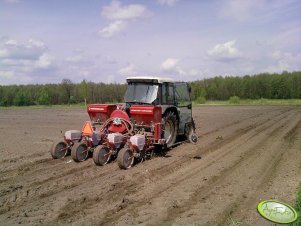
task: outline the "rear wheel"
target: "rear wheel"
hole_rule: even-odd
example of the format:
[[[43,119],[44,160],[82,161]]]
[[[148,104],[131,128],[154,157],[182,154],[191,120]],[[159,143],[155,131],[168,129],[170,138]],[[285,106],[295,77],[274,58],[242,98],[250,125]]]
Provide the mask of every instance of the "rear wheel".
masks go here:
[[[88,151],[89,153],[88,147],[86,143],[76,143],[72,148],[71,154],[72,158],[75,162],[81,162],[86,160],[88,156]]]
[[[101,145],[95,148],[93,152],[93,160],[96,165],[102,166],[108,163],[110,159],[111,155],[109,148],[105,146]]]
[[[134,158],[133,151],[129,148],[123,148],[119,151],[117,159],[118,165],[121,169],[128,169],[132,167],[134,162]]]
[[[55,142],[54,142],[50,150],[51,155],[53,159],[60,159],[64,157],[68,154],[69,150],[68,144],[64,141],[60,141],[62,140]]]
[[[166,144],[167,148],[171,147],[175,142],[176,141],[178,126],[178,124],[176,116],[173,112],[170,111],[165,115],[163,119],[164,121],[164,139],[166,140]]]

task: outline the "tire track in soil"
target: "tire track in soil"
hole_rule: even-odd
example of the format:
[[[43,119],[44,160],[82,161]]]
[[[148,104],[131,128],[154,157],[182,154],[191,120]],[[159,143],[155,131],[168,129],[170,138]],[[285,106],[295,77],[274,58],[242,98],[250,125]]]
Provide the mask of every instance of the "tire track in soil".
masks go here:
[[[158,171],[154,170],[155,172],[154,172],[155,174],[153,175],[160,175],[161,178],[165,176],[164,175],[167,174],[167,176],[170,172],[165,170],[164,168],[167,168],[165,167],[164,166],[163,169],[161,167],[161,171],[162,170],[164,171],[157,172]],[[174,170],[175,170],[173,165],[174,165],[174,161],[173,164],[172,164],[169,166],[173,166],[169,169]],[[115,212],[115,208],[114,210],[110,210],[113,212]],[[115,214],[114,217],[115,218],[116,218]],[[269,126],[268,124],[267,128]],[[251,130],[253,128],[252,126]],[[249,131],[249,130],[250,129],[246,130]],[[136,189],[139,190],[139,188]],[[182,161],[184,160],[179,160]],[[186,177],[187,179],[187,174]],[[185,179],[184,177],[183,180]],[[163,175],[161,174],[165,174]]]
[[[298,133],[301,135],[301,118],[292,129],[287,132],[282,139],[286,142],[281,144],[279,149],[282,150],[278,153],[275,153],[278,155],[272,165],[272,166],[268,165],[268,172],[264,171],[264,177],[260,181],[259,185],[256,185],[258,189],[254,189],[250,194],[243,202],[236,201],[234,207],[224,215],[230,215],[228,214],[234,215],[236,219],[240,218],[241,219],[247,218],[247,215],[239,210],[242,208],[254,207],[255,209],[259,201],[258,199],[250,198],[251,197],[263,197],[263,193],[264,193],[268,190],[272,183],[274,178],[278,175],[280,170],[284,170],[278,165],[284,165],[288,164],[284,161],[284,156],[289,154],[292,148],[295,144]],[[227,219],[225,219],[219,223],[221,225],[225,223]],[[298,166],[301,163],[297,163]]]
[[[41,171],[50,171],[57,168],[65,163],[61,160],[54,161],[48,158],[46,159],[40,159],[21,166],[16,169],[4,171],[7,174],[9,171],[14,181],[16,176],[22,176],[20,177],[26,176],[26,173],[31,174],[34,179],[33,173],[41,174]],[[53,183],[53,180],[65,179],[62,177],[68,176],[76,172],[73,168],[72,170],[68,170],[62,174],[49,177],[44,180],[34,182],[28,187],[37,187],[49,181]],[[76,187],[79,183],[72,183],[60,188],[47,189],[53,191],[51,192],[46,191],[45,193],[38,191],[41,194],[37,197],[45,197],[53,195],[62,191],[66,189],[66,187],[71,188]],[[239,130],[231,137],[235,138],[237,135],[252,129],[252,126],[243,130]],[[23,192],[27,195],[20,195],[27,198],[29,193],[32,193],[32,196],[35,196],[37,192],[29,192],[33,189],[27,189]],[[76,168],[77,171],[91,168],[87,166],[79,168],[81,169]],[[232,139],[226,139],[226,141],[219,142],[218,145],[222,145]],[[46,162],[49,162],[53,167],[48,166],[47,168],[44,167]],[[225,128],[238,123],[236,122],[224,127]],[[15,203],[16,199],[15,194],[13,194],[13,199]],[[166,174],[170,171],[166,170],[166,166],[164,166],[165,170]],[[30,157],[36,156],[38,154],[33,154],[35,155],[30,155]],[[28,170],[33,168],[35,165],[35,170]],[[2,182],[10,179],[2,179]],[[13,187],[11,191],[17,191]],[[258,116],[252,116],[252,118],[256,118]],[[171,166],[175,163],[169,164]],[[9,196],[8,200],[12,198]],[[104,173],[100,175],[97,176],[102,176]],[[57,161],[60,161],[58,165]],[[171,167],[172,171],[173,167]],[[82,181],[83,182],[86,180]]]
[[[162,177],[161,173],[160,175],[159,173],[160,177]],[[115,210],[112,210],[113,213]],[[136,189],[139,190],[139,188]],[[116,217],[115,215],[114,218]],[[167,172],[167,174],[168,174],[168,173]]]
[[[92,179],[103,175],[108,172],[102,172],[98,175],[94,175],[87,173],[93,168],[93,164],[79,164],[75,163],[72,169],[68,169],[70,166],[64,167],[67,168],[62,174],[49,177],[43,180],[35,181],[28,184],[30,185],[22,185],[23,193],[16,189],[12,189],[12,193],[8,198],[7,196],[5,201],[2,201],[3,205],[2,206],[7,209],[6,206],[10,206],[8,210],[13,210],[15,206],[19,208],[24,205],[26,205],[28,201],[30,205],[35,202],[39,202],[41,199],[51,197],[49,196],[57,195],[62,192],[75,188]],[[79,176],[82,174],[89,175],[79,178],[76,182],[71,176]],[[1,207],[0,212],[5,213]],[[13,203],[9,202],[13,199]]]
[[[265,113],[260,113],[256,114],[247,118],[242,118],[244,119],[238,120],[233,122],[220,127],[214,130],[204,133],[202,136],[206,136],[211,134],[214,133],[219,132],[219,131],[232,126],[249,120],[251,119],[255,119],[260,118],[260,117],[265,115]],[[288,112],[294,110],[291,108],[287,109],[283,109],[279,111],[281,112],[279,113],[284,114]],[[267,119],[270,120],[270,119],[271,118]]]
[[[173,171],[174,171],[174,165],[178,165],[173,163],[175,163],[174,161],[167,166],[165,165],[161,167],[151,170],[150,171],[157,175],[160,175],[160,177],[163,177]],[[238,137],[236,136],[244,134],[254,128],[254,126],[249,126],[246,128],[237,130],[231,137],[231,141],[233,136],[236,140]],[[134,182],[129,182],[125,185],[124,183],[120,190],[115,190],[113,193],[111,190],[111,196],[114,196],[118,194],[123,193],[122,191],[126,186],[128,191],[129,191],[128,185],[132,187],[135,187],[131,185]],[[88,201],[87,202],[83,207],[82,204],[80,208],[88,208],[93,202],[93,200],[99,201],[100,200],[96,198],[92,198],[92,200]],[[67,204],[63,209],[61,212],[65,212],[68,208],[69,210],[71,205],[72,207],[75,201],[71,201],[73,202]],[[58,219],[61,219],[61,217],[66,218],[67,215],[69,216],[69,214],[63,214],[63,216],[59,215]],[[141,175],[137,180],[138,181],[142,181],[144,176],[145,175]],[[228,139],[222,142],[224,145],[227,141],[228,144]],[[177,161],[184,163],[183,162],[183,158]],[[126,193],[130,193],[135,191],[133,190],[129,192]],[[188,159],[184,159],[186,163]],[[262,122],[260,122],[259,125],[262,125]],[[119,205],[116,207],[119,208]],[[189,157],[188,161],[190,161]],[[116,186],[114,187],[118,187],[120,186]],[[218,144],[221,145],[223,145],[222,144]],[[209,149],[212,150],[212,148]],[[137,190],[137,188],[134,189]],[[116,209],[112,210],[115,211],[115,210]]]
[[[254,203],[254,198],[257,191],[268,181],[275,175],[276,169],[282,158],[286,150],[291,144],[291,142],[287,142],[283,143],[282,141],[286,139],[287,135],[292,133],[300,123],[300,119],[294,126],[294,124],[288,127],[288,132],[283,131],[283,127],[288,123],[286,121],[281,123],[281,125],[276,128],[267,136],[267,140],[262,140],[261,142],[257,143],[255,147],[248,150],[248,151],[241,161],[226,170],[218,180],[214,180],[214,183],[208,185],[207,189],[201,188],[193,193],[191,200],[186,201],[190,204],[185,204],[179,208],[175,209],[172,208],[164,221],[170,223],[177,221],[174,219],[184,214],[195,205],[200,205],[204,200],[215,199],[215,196],[222,196],[225,190],[225,182],[230,181],[241,173],[243,167],[255,165],[258,161],[258,157],[265,148],[269,149],[264,152],[268,156],[274,156],[269,161],[269,165],[261,164],[261,168],[257,170],[256,178],[253,174],[255,170],[243,170],[249,173],[246,177],[253,177],[254,179],[245,184],[238,184],[236,189],[232,189],[236,186],[231,184],[226,186],[231,186],[232,190],[239,191],[233,196],[236,196],[235,201],[223,207],[223,211],[216,214],[220,217],[215,219],[221,219],[214,222],[215,225],[225,225],[228,217],[243,206],[246,207],[250,206],[244,202],[249,197],[253,197],[252,200]],[[294,114],[297,116],[301,112]],[[256,152],[251,152],[253,148]],[[219,188],[222,188],[219,193]]]
[[[30,160],[29,163],[27,163],[17,167],[18,168],[3,170],[2,169],[1,173],[6,174],[12,174],[12,175],[21,170],[25,168],[30,168],[38,166],[45,163],[49,162],[50,165],[52,161],[52,159],[48,157],[46,158],[35,160]]]
[[[189,169],[189,173],[184,173],[183,175],[185,176],[178,178],[174,178],[174,179],[171,185],[167,186],[163,186],[164,188],[163,190],[162,188],[155,194],[161,194],[170,189],[186,181],[187,181],[188,178],[193,177],[199,172],[202,172],[203,169],[207,167],[212,165],[217,162],[221,159],[225,157],[226,154],[223,154],[223,155],[209,163],[208,165],[200,167],[198,166],[194,169],[190,167]],[[101,223],[105,223],[109,224],[117,220],[128,211],[130,212],[134,212],[146,203],[147,201],[144,202],[140,203],[140,205],[134,204],[130,209],[130,211],[128,208],[124,211],[116,216],[118,214],[113,214],[112,211],[108,215],[112,214],[112,216],[104,222]],[[254,152],[246,152],[246,155],[247,156],[242,156],[239,160],[235,162],[233,166],[228,169],[223,170],[223,172],[231,172],[236,166],[241,164],[241,159],[247,158],[248,156],[247,155],[254,156],[255,156]],[[217,176],[210,178],[212,179],[206,182],[212,186],[217,183],[221,180],[223,180],[223,176],[224,174],[219,175],[221,176]],[[268,134],[271,135],[271,136],[278,131],[284,127],[281,125],[277,127],[274,130]],[[178,212],[173,209],[172,212],[176,212],[177,214],[172,215],[171,219],[167,218],[167,222],[171,220],[174,216],[177,216]],[[262,130],[262,131],[270,128],[270,123],[260,130]],[[157,195],[153,195],[155,196],[150,196],[148,200],[152,200],[156,198]],[[281,115],[280,120],[286,119],[288,116],[292,117],[293,113],[292,115],[282,117]],[[203,189],[205,188],[201,187],[197,192],[197,193],[201,192],[204,193]],[[253,137],[254,137],[254,133],[247,138],[247,140]],[[244,139],[239,145],[242,145],[245,141]],[[232,149],[226,153],[231,153]],[[159,181],[156,180],[160,178],[153,179],[158,182]],[[266,142],[262,139],[262,143]],[[183,169],[183,166],[178,167]],[[178,175],[178,172],[173,173]],[[209,187],[208,190],[211,190],[211,187]],[[272,125],[275,122],[271,122]],[[277,119],[274,120],[279,122]],[[161,174],[159,173],[160,176],[161,178]],[[261,144],[260,142],[259,147]],[[236,148],[238,147],[233,147]]]
[[[98,192],[94,195],[81,196],[77,199],[71,200],[65,204],[66,209],[62,208],[62,211],[66,210],[76,203],[82,203],[78,209],[74,207],[73,213],[80,213],[83,207],[88,209],[92,206],[98,205],[101,200],[104,203],[110,201],[111,197],[114,197],[112,208],[115,212],[117,204],[118,215],[123,213],[123,209],[119,210],[120,206],[118,202],[122,197],[137,193],[137,190],[144,188],[146,179],[144,174],[139,173],[139,169],[131,169],[131,171],[124,172],[115,167],[108,165],[102,168],[100,172],[93,172],[91,177],[85,177],[91,169],[91,166],[95,167],[93,162],[88,162],[89,166],[79,167],[76,163],[70,171],[70,165],[64,167],[64,163],[54,160],[42,162],[37,160],[37,168],[33,171],[26,171],[25,175],[32,173],[39,175],[41,170],[45,173],[51,169],[57,169],[62,170],[62,174],[58,176],[54,176],[32,183],[28,179],[28,186],[33,187],[42,186],[50,186],[48,190],[53,192],[47,193],[47,189],[35,198],[36,193],[30,194],[30,198],[34,198],[28,203],[17,203],[16,208],[25,207],[30,207],[41,200],[48,201],[55,195],[63,195],[67,192],[72,192],[85,187],[88,185],[91,187],[99,185],[97,181],[89,181],[95,177],[99,177],[106,182],[105,191]],[[232,135],[226,136],[224,140],[211,142],[203,148],[200,152],[197,147],[194,147],[195,154],[201,153],[205,156],[232,142],[241,138],[241,137],[257,128],[264,129],[263,126],[268,127],[266,124],[273,122],[274,114],[279,118],[275,119],[282,120],[286,113],[295,109],[286,109],[280,112],[264,115],[252,116],[255,120],[264,116],[263,119],[253,125],[251,122],[246,126],[244,121],[240,122],[235,122],[230,125],[222,127],[218,131],[226,130],[232,127],[237,127],[241,124],[247,127],[237,129]],[[191,161],[190,155],[183,158],[173,160],[168,162],[168,165],[163,165],[157,164],[153,167],[151,161],[162,160],[160,156],[153,160],[146,162],[146,166],[141,168],[146,168],[150,165],[148,177],[154,177],[154,179],[164,181],[166,177],[172,177],[169,175],[185,166]],[[66,177],[77,176],[78,182],[72,183],[71,179],[66,181]],[[63,221],[70,218],[68,214],[65,216],[59,214],[58,219]],[[108,197],[104,196],[106,192],[111,189],[110,186],[115,188],[110,192]],[[138,173],[138,178],[134,179],[126,178]],[[205,134],[207,137],[214,136],[215,132]],[[14,171],[8,171],[7,173],[13,176],[17,169]],[[122,183],[115,182],[119,178],[121,178]],[[59,186],[54,185],[56,180]],[[112,214],[109,208],[108,215]],[[80,170],[81,174],[76,175]],[[117,216],[114,212],[112,216]],[[124,191],[128,187],[128,191]],[[20,179],[23,179],[21,174]],[[186,179],[183,176],[183,181]],[[114,162],[110,164],[116,164]],[[197,171],[197,169],[192,171]]]
[[[252,190],[250,191],[245,191],[242,193],[248,193],[242,196],[238,197],[235,201],[226,207],[224,211],[219,215],[224,217],[217,221],[217,225],[224,225],[227,223],[228,217],[234,214],[237,210],[242,208],[243,207],[248,207],[253,206],[255,207],[257,205],[251,205],[257,202],[254,202],[254,198],[252,198],[252,202],[251,200],[246,201],[244,200],[248,198],[246,197],[258,197],[258,196],[254,194],[258,193],[258,191],[263,189],[267,186],[267,182],[271,180],[275,175],[277,171],[277,167],[282,159],[283,156],[285,151],[286,151],[287,147],[291,145],[291,143],[284,143],[286,144],[282,144],[280,148],[281,151],[275,154],[272,160],[265,168],[265,170],[262,170],[263,173],[258,176],[254,182],[253,180],[252,186]]]
[[[24,164],[20,166],[16,169],[2,170],[2,173],[7,175],[4,176],[9,176],[9,175],[6,174],[11,174],[10,176],[13,177],[21,171],[29,171],[28,169],[33,167],[34,165],[34,170],[32,170],[28,173],[32,174],[34,172],[41,172],[41,170],[45,170],[46,171],[54,169],[58,167],[59,166],[57,161],[62,161],[59,163],[61,163],[69,157],[62,159],[64,160],[58,160],[52,161],[54,160],[49,157],[43,159],[39,159],[34,161],[31,160],[30,163]],[[242,120],[240,121],[236,121],[233,123],[224,126],[217,130],[219,131],[222,129],[224,129],[239,123],[243,121]],[[16,161],[20,159],[24,159],[23,155],[22,157],[13,158],[13,159],[6,160],[3,162],[12,161],[10,160]],[[30,158],[36,156],[41,156],[41,154],[39,153],[35,153],[25,157]],[[220,145],[222,145],[229,141],[232,138],[219,142],[214,141],[216,142],[214,143],[220,143]],[[248,130],[248,128],[244,128],[235,132],[239,133],[238,134]],[[46,162],[49,164],[53,165],[53,168],[47,167],[49,168],[45,168],[44,162],[45,164]],[[264,113],[261,113],[254,116],[249,117],[251,118],[256,118],[262,115]],[[216,131],[206,133],[206,136],[207,135],[217,131],[215,130]],[[282,114],[286,112],[286,111],[290,111],[293,109],[288,109],[290,110],[285,110]],[[252,129],[252,125],[251,124],[249,129]],[[232,136],[235,137],[236,135]],[[215,149],[215,148],[216,147],[212,148]],[[40,166],[40,167],[37,166],[41,165]]]
[[[265,113],[259,113],[257,114],[252,116],[246,119],[243,119],[235,121],[231,123],[225,125],[214,130],[204,133],[203,136],[206,136],[220,131],[221,130],[225,129],[232,126],[243,122],[250,119],[254,119],[258,118],[264,114]]]
[[[39,203],[43,200],[45,201],[47,200],[51,202],[53,196],[58,196],[68,192],[72,193],[73,190],[83,190],[86,188],[80,189],[80,187],[86,187],[87,184],[92,183],[91,186],[95,186],[98,182],[94,183],[90,181],[99,177],[109,182],[105,184],[110,186],[110,183],[112,187],[118,186],[118,183],[115,184],[116,178],[120,177],[120,171],[116,164],[110,164],[105,167],[98,167],[93,169],[102,169],[103,170],[98,170],[97,174],[90,174],[90,171],[95,167],[90,158],[91,161],[79,164],[74,162],[74,168],[63,173],[62,177],[56,176],[46,179],[49,184],[40,181],[32,183],[29,190],[22,186],[25,190],[21,193],[14,190],[15,193],[8,198],[7,199],[0,211],[2,214],[15,209],[19,209],[22,207],[26,207],[26,208]],[[78,176],[85,174],[86,176],[77,178],[77,179],[74,183],[74,178],[68,179],[68,178],[72,173],[73,177],[79,174]],[[85,201],[90,198],[84,197]],[[79,171],[77,167],[82,166]],[[56,186],[61,184],[63,186]],[[43,184],[43,187],[39,186]],[[109,188],[111,191],[113,190]]]
[[[25,159],[25,156],[19,156],[21,157],[9,158],[1,160],[0,161],[1,165],[2,165],[6,163],[10,163],[7,165],[11,165],[9,164],[15,162],[22,160],[24,160]],[[26,156],[26,158],[40,157],[46,154],[42,153],[32,153],[34,154],[30,154]]]
[[[173,161],[169,166],[163,165],[160,167],[153,169],[151,169],[151,173],[152,171],[154,176],[160,175],[160,177],[164,176],[170,173],[176,169],[179,168],[178,164],[183,164],[187,162],[191,161],[191,158],[199,157],[200,155],[205,156],[209,152],[213,152],[218,149],[228,144],[244,135],[250,131],[264,125],[268,123],[273,119],[269,118],[267,119],[263,119],[260,121],[255,123],[251,123],[243,127],[236,130],[228,136],[226,137],[222,140],[217,140],[213,138],[214,141],[210,143],[203,148],[202,149],[196,148],[195,149],[194,153],[186,157],[189,157],[185,159],[180,159],[176,161]],[[286,116],[282,116],[283,114],[288,112],[292,110],[291,108],[290,110],[283,112],[276,117],[281,116],[278,120],[282,119],[282,118]],[[257,132],[260,132],[266,129],[269,125],[257,130]],[[229,126],[232,126],[236,124],[235,122],[234,124],[230,124]],[[227,128],[229,127],[224,127]]]

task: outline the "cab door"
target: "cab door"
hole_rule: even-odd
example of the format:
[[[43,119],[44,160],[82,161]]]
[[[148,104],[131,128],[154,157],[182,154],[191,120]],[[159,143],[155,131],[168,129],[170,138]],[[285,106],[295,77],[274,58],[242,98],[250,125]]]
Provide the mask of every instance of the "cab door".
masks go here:
[[[179,123],[178,134],[184,134],[185,132],[185,127],[187,123],[191,123],[192,121],[192,108],[190,96],[190,89],[188,84],[183,82],[179,82],[175,83],[175,103],[179,113],[180,122]]]

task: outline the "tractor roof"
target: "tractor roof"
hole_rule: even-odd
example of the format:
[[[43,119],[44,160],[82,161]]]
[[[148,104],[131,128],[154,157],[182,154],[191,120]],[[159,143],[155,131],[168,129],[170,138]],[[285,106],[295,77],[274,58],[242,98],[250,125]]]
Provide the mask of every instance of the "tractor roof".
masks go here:
[[[138,77],[128,77],[126,78],[127,82],[144,82],[159,83],[163,83],[167,82],[169,83],[176,82],[173,79],[165,77],[151,77],[145,76],[142,76]]]

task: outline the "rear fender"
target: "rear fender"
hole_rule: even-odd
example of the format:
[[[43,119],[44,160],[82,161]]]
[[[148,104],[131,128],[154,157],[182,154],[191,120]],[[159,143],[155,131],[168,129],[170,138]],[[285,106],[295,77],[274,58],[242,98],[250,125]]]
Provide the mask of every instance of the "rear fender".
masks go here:
[[[165,107],[161,106],[163,107],[161,108],[165,110],[163,111],[162,109],[162,118],[163,117],[169,112],[171,111],[172,112],[175,114],[178,122],[179,124],[179,114],[177,108],[173,106],[165,106],[167,107],[163,106]]]

